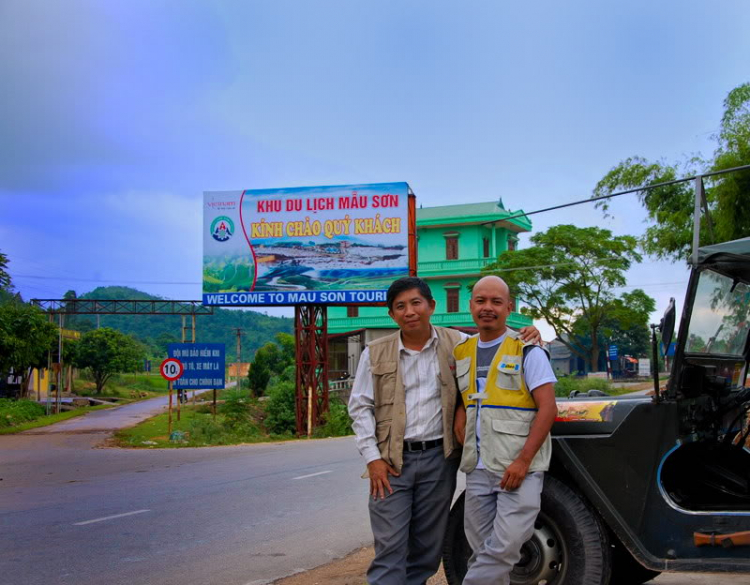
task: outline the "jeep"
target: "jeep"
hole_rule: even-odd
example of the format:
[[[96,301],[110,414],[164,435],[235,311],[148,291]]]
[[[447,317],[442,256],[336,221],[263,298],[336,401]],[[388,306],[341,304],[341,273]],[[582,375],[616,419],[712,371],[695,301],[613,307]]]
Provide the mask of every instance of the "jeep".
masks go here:
[[[745,388],[750,347],[750,238],[701,248],[694,258],[668,383],[660,390],[656,364],[656,329],[660,330],[662,346],[667,348],[672,340],[675,321],[674,298],[667,309],[659,327],[652,326],[655,395],[630,397],[582,396],[558,400],[558,416],[552,430],[553,452],[550,470],[546,473],[541,508],[532,538],[522,546],[521,558],[510,576],[513,585],[638,585],[664,572],[750,572],[750,388]],[[442,558],[449,584],[460,585],[466,572],[470,551],[463,529],[464,494],[460,495],[451,509]]]

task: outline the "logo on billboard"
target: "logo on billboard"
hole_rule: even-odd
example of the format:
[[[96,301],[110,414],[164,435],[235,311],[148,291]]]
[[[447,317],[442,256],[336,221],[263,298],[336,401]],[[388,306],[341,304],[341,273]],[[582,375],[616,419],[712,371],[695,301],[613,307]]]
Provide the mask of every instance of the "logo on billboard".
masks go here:
[[[211,224],[210,230],[211,236],[216,240],[220,242],[224,242],[230,239],[234,232],[234,224],[231,218],[224,216],[217,216]]]

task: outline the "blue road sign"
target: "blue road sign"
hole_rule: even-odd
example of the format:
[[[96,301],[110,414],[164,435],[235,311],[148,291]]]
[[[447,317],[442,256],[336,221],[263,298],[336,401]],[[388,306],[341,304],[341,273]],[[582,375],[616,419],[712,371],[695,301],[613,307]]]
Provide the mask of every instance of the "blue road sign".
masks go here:
[[[189,390],[198,389],[223,389],[225,385],[225,343],[174,343],[168,345],[168,356],[180,360],[184,366],[184,373],[180,378],[173,382],[173,388]]]
[[[618,358],[618,347],[615,345],[610,345],[608,349],[608,356],[610,360],[614,360]]]
[[[661,354],[662,356],[669,357],[674,357],[676,348],[676,342],[671,342],[667,350],[666,355],[665,353],[663,344],[660,344]]]

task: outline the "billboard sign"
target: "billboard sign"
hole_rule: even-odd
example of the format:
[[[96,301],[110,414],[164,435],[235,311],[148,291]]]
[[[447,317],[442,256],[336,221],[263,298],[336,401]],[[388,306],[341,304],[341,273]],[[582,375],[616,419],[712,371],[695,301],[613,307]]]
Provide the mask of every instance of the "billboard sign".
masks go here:
[[[173,382],[173,388],[178,390],[211,389],[223,389],[225,385],[225,343],[172,343],[168,345],[168,359],[180,360],[184,369],[182,375]]]
[[[203,304],[224,306],[380,303],[385,301],[386,290],[393,280],[409,274],[410,263],[409,242],[411,206],[408,183],[373,184],[214,192],[204,192],[203,242]]]
[[[651,359],[638,359],[638,377],[649,377],[651,374]]]

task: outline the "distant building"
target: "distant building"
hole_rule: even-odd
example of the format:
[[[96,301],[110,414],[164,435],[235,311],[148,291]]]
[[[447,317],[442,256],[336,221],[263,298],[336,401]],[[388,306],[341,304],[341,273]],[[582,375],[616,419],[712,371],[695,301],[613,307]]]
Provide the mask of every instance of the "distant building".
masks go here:
[[[517,249],[518,233],[531,231],[531,221],[525,217],[508,220],[509,216],[518,214],[505,209],[501,201],[419,208],[417,213],[418,266],[417,275],[428,282],[436,302],[436,309],[432,319],[432,324],[449,327],[473,329],[474,323],[469,312],[470,285],[481,277],[481,269],[495,260],[501,252]],[[360,354],[366,343],[395,331],[394,324],[385,307],[329,307],[328,312],[329,352],[329,377],[331,381],[354,375]],[[514,311],[507,322],[510,327],[518,328],[532,324],[531,319],[517,312],[518,299],[514,299]]]

